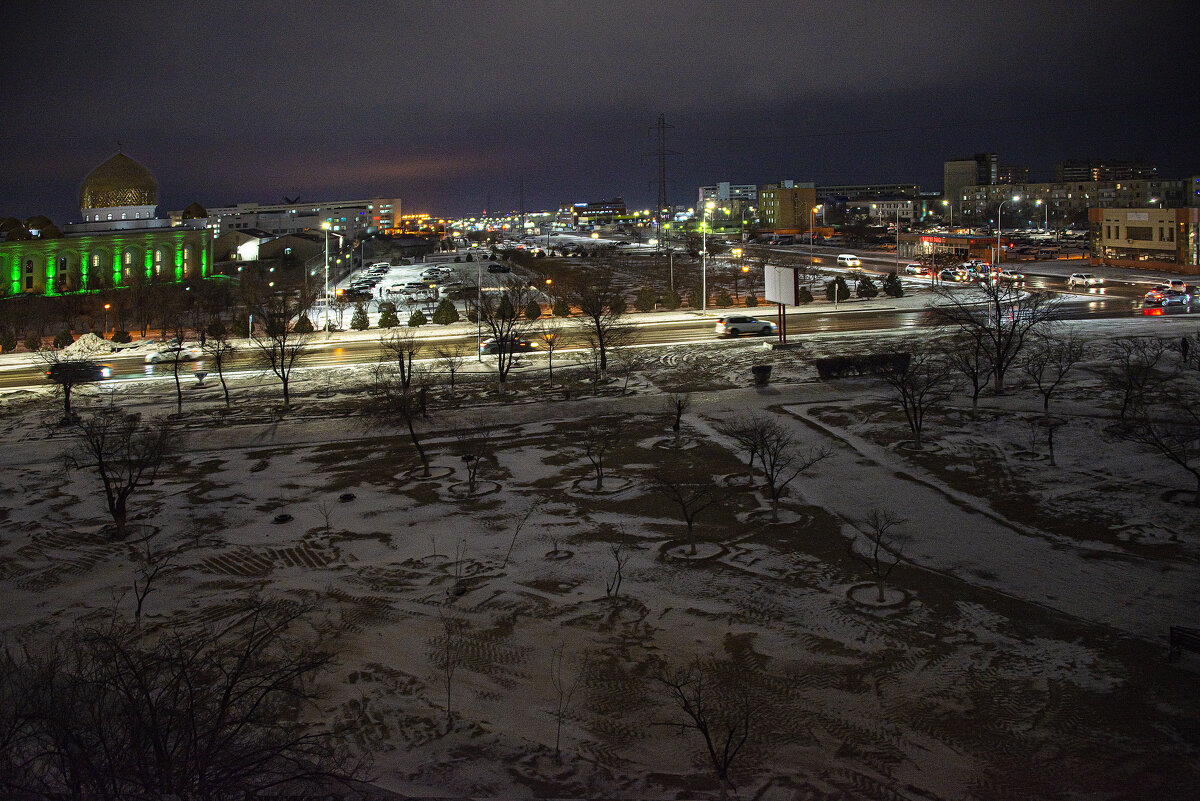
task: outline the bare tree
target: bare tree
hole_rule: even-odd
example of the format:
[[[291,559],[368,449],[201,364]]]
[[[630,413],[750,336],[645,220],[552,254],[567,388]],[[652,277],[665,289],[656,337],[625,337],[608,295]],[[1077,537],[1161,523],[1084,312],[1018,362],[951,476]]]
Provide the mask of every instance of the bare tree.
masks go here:
[[[1071,332],[1060,337],[1038,336],[1032,340],[1032,349],[1021,364],[1023,370],[1037,388],[1043,399],[1043,411],[1048,414],[1050,399],[1067,375],[1085,357],[1085,342]]]
[[[883,372],[881,376],[899,397],[907,421],[914,436],[915,446],[918,450],[922,447],[922,435],[925,417],[929,410],[943,403],[949,397],[949,380],[952,368],[950,361],[930,346],[926,345],[916,349],[902,367],[896,366]]]
[[[18,729],[5,749],[8,770],[0,769],[0,794],[7,798],[138,799],[143,798],[218,799],[307,796],[352,778],[355,770],[338,731],[320,729],[306,722],[319,696],[315,680],[332,662],[332,654],[297,631],[307,610],[293,611],[254,602],[237,618],[222,626],[176,627],[151,638],[139,633],[133,624],[118,618],[99,628],[52,629],[43,636],[27,638],[13,653],[3,653],[5,663],[0,670],[0,698],[13,702]]]
[[[455,377],[465,360],[465,352],[462,344],[458,343],[439,345],[434,351],[436,364],[449,375],[451,394],[455,389]]]
[[[576,290],[574,300],[581,313],[580,324],[583,337],[595,355],[594,360],[596,370],[595,381],[599,383],[607,380],[609,352],[613,349],[631,344],[637,331],[625,320],[626,302],[611,270],[603,269],[590,274]]]
[[[757,449],[760,464],[763,468],[765,483],[771,502],[773,520],[778,520],[779,502],[791,482],[818,463],[832,455],[832,448],[828,446],[814,446],[802,452],[792,433],[777,422],[771,421],[770,425],[763,426]]]
[[[229,339],[229,333],[223,321],[219,315],[214,315],[206,328],[206,337],[202,347],[205,353],[211,357],[213,364],[216,368],[223,392],[226,408],[230,408],[230,396],[224,372],[226,366],[233,357],[236,351]]]
[[[285,410],[290,406],[289,388],[293,370],[308,356],[312,335],[294,332],[291,322],[299,313],[303,300],[289,292],[278,292],[266,295],[257,303],[257,313],[264,322],[262,333],[255,333],[252,338],[256,347],[256,361],[261,367],[274,373],[281,382]]]
[[[46,365],[46,377],[55,384],[62,396],[64,415],[62,424],[69,424],[76,419],[72,406],[73,393],[76,387],[93,383],[101,379],[105,368],[91,360],[64,356],[60,350],[39,350],[36,355]]]
[[[954,338],[946,353],[950,363],[967,381],[971,389],[972,409],[972,419],[976,418],[979,396],[993,378],[994,374],[988,350],[980,339],[960,334]]]
[[[564,721],[570,713],[571,701],[582,677],[586,673],[587,660],[577,667],[571,676],[570,662],[565,652],[565,644],[560,642],[552,653],[550,667],[550,678],[554,693],[554,708],[552,712],[556,724],[555,739],[555,761],[561,764],[561,736]]]
[[[966,289],[940,286],[935,289],[939,302],[933,309],[933,316],[940,324],[977,341],[991,363],[996,394],[1003,394],[1005,376],[1008,370],[1017,360],[1028,338],[1060,317],[1061,304],[1046,292],[1025,290],[1007,282],[995,281],[975,284]]]
[[[687,538],[690,546],[689,553],[693,555],[697,552],[694,536],[694,525],[700,513],[716,503],[721,499],[714,488],[708,484],[689,484],[680,482],[668,476],[665,470],[660,469],[652,478],[652,482],[658,492],[678,506],[687,528]]]
[[[75,446],[66,456],[67,468],[95,469],[103,486],[107,507],[114,524],[113,539],[122,540],[126,538],[129,500],[138,489],[152,484],[164,461],[176,445],[174,433],[164,419],[143,424],[139,415],[110,406],[75,424]]]
[[[1157,337],[1120,337],[1110,341],[1106,350],[1106,358],[1102,373],[1106,384],[1110,390],[1120,397],[1120,416],[1123,421],[1130,412],[1138,413],[1152,389],[1164,379],[1167,374],[1166,370],[1160,369],[1159,364],[1170,350],[1170,342]]]
[[[435,655],[437,668],[441,671],[446,695],[446,719],[447,731],[453,726],[452,702],[453,678],[462,660],[464,643],[468,624],[451,606],[448,599],[439,609],[439,622],[441,630],[441,640],[437,645]]]
[[[142,615],[145,601],[154,588],[157,577],[171,568],[175,553],[166,549],[154,549],[153,540],[158,532],[153,532],[142,538],[137,545],[137,565],[133,585],[135,604],[135,624],[140,628]]]
[[[623,568],[628,560],[628,555],[622,553],[623,545],[619,543],[609,545],[609,550],[614,559],[615,565],[614,571],[612,577],[606,580],[606,596],[610,598],[615,598],[619,596],[620,588],[623,581]]]
[[[417,354],[421,351],[423,344],[417,337],[417,328],[399,327],[391,330],[380,339],[381,360],[390,359],[396,362],[396,376],[399,380],[402,391],[406,394],[410,389],[414,375],[413,361]]]
[[[748,740],[754,717],[752,705],[744,686],[730,679],[728,670],[721,670],[714,661],[697,658],[685,666],[673,666],[660,662],[653,668],[653,679],[667,691],[669,698],[677,704],[684,717],[682,721],[664,724],[694,730],[701,735],[712,767],[720,783],[722,800],[726,799],[733,786],[730,776],[731,767]]]
[[[564,325],[561,319],[551,315],[539,321],[538,335],[548,356],[548,383],[553,387],[553,356],[555,349],[560,345]]]
[[[412,385],[411,365],[406,369],[390,364],[378,364],[372,370],[374,381],[374,395],[367,402],[368,411],[392,420],[399,419],[406,426],[412,443],[421,461],[424,476],[430,476],[430,462],[417,431],[416,422],[418,417],[427,416],[427,402],[428,392],[424,386],[416,387]]]
[[[747,454],[747,485],[752,485],[754,481],[754,464],[759,452],[760,447],[768,429],[776,425],[773,419],[761,414],[757,414],[749,416],[736,416],[718,423],[717,432],[734,440]]]
[[[1135,406],[1127,424],[1117,431],[1124,439],[1148,446],[1190,474],[1196,481],[1196,504],[1200,507],[1200,401],[1189,374],[1178,374],[1141,398]]]
[[[519,353],[519,342],[532,324],[523,314],[524,307],[537,296],[519,279],[508,279],[499,292],[484,292],[480,304],[479,317],[490,333],[493,340],[497,362],[497,373],[499,384],[503,387]]]
[[[521,530],[541,504],[540,501],[532,504],[521,519],[514,528],[512,538],[502,563],[502,569],[506,567],[516,543],[518,537]]]
[[[604,461],[606,454],[618,443],[620,436],[620,430],[614,425],[605,424],[589,426],[581,436],[580,441],[587,459],[591,463],[596,480],[596,491],[602,491],[605,466]]]
[[[885,599],[885,582],[902,558],[906,537],[897,533],[895,529],[908,521],[894,517],[890,512],[873,508],[865,522],[866,529],[863,533],[867,541],[865,553],[855,549],[853,541],[850,545],[850,553],[856,559],[866,565],[877,585],[878,591],[878,601],[882,603]]]
[[[455,442],[455,449],[466,467],[468,479],[468,495],[474,495],[477,487],[479,471],[484,461],[492,457],[493,449],[492,433],[481,419],[472,424],[468,423],[454,430]]]

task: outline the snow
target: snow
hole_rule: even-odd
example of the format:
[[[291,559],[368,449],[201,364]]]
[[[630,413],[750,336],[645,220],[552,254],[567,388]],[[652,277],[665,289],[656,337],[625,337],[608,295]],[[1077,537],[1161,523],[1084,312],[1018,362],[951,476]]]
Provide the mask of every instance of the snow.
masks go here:
[[[741,797],[960,799],[1058,795],[1095,798],[1183,797],[1198,778],[1194,656],[1168,666],[1163,639],[1170,624],[1195,624],[1200,533],[1186,475],[1150,452],[1113,440],[1094,361],[1075,374],[1052,410],[1069,421],[1056,433],[1056,467],[1033,429],[1042,399],[1019,386],[1004,398],[986,398],[975,421],[963,396],[930,417],[927,452],[913,453],[894,400],[872,379],[816,383],[813,356],[895,344],[903,334],[804,335],[802,349],[772,352],[749,340],[653,350],[625,393],[547,401],[540,377],[518,378],[508,403],[480,393],[452,404],[437,401],[419,427],[436,470],[424,481],[405,431],[356,414],[366,370],[306,370],[295,379],[296,410],[274,420],[277,387],[268,376],[233,381],[235,409],[225,414],[213,383],[185,389],[186,447],[133,505],[179,553],[175,570],[147,602],[150,628],[196,617],[220,621],[246,593],[311,602],[341,658],[328,678],[324,722],[351,725],[352,743],[373,753],[379,786],[413,796],[677,798],[716,794],[698,736],[673,725],[680,713],[650,679],[652,657],[682,663],[697,655],[715,657],[758,709],[750,742],[732,770]],[[8,397],[0,437],[0,629],[9,635],[88,618],[122,601],[134,571],[128,546],[99,538],[104,512],[92,473],[61,470],[68,437],[41,424],[54,402],[48,391]],[[787,426],[802,446],[829,445],[834,454],[793,483],[774,524],[764,492],[744,489],[745,457],[716,432],[719,422],[754,411]],[[896,513],[909,540],[882,605],[863,567],[847,553],[872,507]],[[680,513],[650,487],[655,471],[720,487],[726,500],[698,518],[696,557],[691,557]],[[563,729],[563,765],[555,765],[549,662],[559,644],[581,681]],[[446,730],[438,613],[448,607],[468,624],[452,698],[456,724]],[[81,410],[109,401],[152,414],[174,410],[161,382],[128,382],[76,397]],[[465,465],[455,452],[456,428],[490,426],[497,449],[478,476],[488,491],[464,495]],[[601,419],[620,432],[606,460],[605,493],[595,493],[579,434]],[[680,450],[674,449],[662,391],[684,380],[695,384]],[[1163,321],[1124,320],[1078,324],[1088,337],[1165,329]],[[769,389],[752,389],[748,366],[764,359],[774,365]],[[617,543],[626,558],[619,597],[606,597]]]

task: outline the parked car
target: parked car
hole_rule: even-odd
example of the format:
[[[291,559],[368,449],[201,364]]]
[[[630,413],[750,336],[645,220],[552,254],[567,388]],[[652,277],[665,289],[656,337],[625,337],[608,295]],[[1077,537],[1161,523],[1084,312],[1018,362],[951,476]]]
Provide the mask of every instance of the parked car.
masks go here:
[[[492,273],[511,273],[511,267],[497,262],[490,262],[487,266],[487,272]]]
[[[1074,273],[1069,276],[1067,283],[1069,287],[1079,287],[1077,286],[1090,287],[1104,284],[1104,279],[1089,273]]]
[[[837,265],[840,267],[857,267],[861,266],[861,260],[858,256],[851,254],[839,254],[837,257]]]
[[[775,331],[775,327],[773,323],[746,316],[729,316],[718,318],[715,328],[717,336],[737,336],[743,334],[769,335]]]
[[[508,346],[504,351],[508,353],[518,353],[527,352],[536,348],[536,346],[528,340],[513,337],[508,340]],[[482,342],[479,348],[480,353],[486,355],[493,355],[501,352],[502,341],[497,339],[491,338]]]
[[[194,361],[203,358],[203,351],[198,347],[187,347],[180,345],[172,345],[147,354],[144,361],[148,364],[154,364],[166,362],[185,361]]]
[[[55,383],[74,384],[101,380],[111,377],[112,370],[111,366],[84,360],[77,360],[73,361],[64,361],[53,364],[45,372],[47,379]]]

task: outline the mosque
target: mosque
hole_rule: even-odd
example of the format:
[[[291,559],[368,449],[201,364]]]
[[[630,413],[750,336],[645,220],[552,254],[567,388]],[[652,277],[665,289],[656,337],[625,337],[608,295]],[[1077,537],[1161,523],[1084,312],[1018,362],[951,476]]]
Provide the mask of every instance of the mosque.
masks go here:
[[[79,200],[82,222],[66,225],[60,230],[44,217],[33,217],[23,223],[11,218],[0,221],[0,232],[7,234],[0,244],[0,278],[7,286],[0,287],[0,295],[38,294],[49,295],[117,288],[137,283],[179,282],[211,275],[213,244],[211,232],[204,227],[207,212],[197,204],[188,207],[178,220],[156,218],[158,182],[147,168],[119,151],[88,174],[80,187]]]

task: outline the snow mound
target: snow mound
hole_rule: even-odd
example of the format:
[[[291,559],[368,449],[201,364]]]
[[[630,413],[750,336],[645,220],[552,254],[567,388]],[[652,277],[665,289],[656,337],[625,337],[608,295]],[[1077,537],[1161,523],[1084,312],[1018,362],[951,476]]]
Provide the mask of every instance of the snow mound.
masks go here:
[[[64,348],[62,352],[65,357],[72,358],[83,358],[95,355],[111,353],[113,348],[111,343],[92,333],[84,333],[74,343]]]

